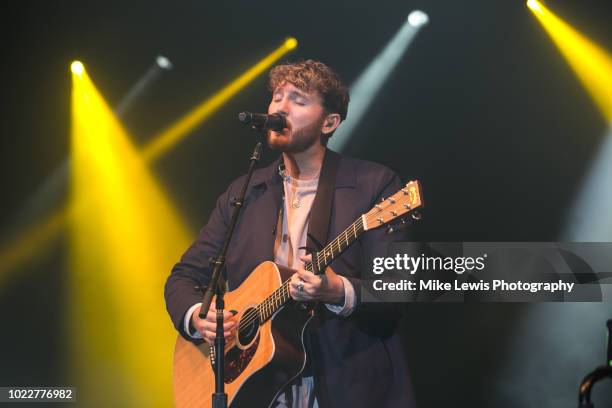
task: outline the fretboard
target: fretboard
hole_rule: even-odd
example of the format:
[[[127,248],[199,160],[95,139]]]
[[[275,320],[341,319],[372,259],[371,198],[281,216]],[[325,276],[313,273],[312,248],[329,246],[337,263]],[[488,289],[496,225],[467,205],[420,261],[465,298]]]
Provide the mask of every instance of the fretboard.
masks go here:
[[[360,217],[346,229],[335,239],[321,250],[312,254],[313,260],[305,264],[304,268],[316,274],[320,274],[324,273],[326,267],[364,233],[363,217]],[[291,299],[289,289],[290,280],[287,280],[275,291],[256,307],[259,316],[260,324],[262,324],[266,321],[281,307]]]

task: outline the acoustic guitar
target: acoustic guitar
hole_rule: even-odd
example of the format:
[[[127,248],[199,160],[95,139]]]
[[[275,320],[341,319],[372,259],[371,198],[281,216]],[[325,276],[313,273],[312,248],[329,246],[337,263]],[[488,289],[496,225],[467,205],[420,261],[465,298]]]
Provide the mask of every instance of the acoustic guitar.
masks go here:
[[[303,338],[313,314],[312,308],[306,303],[296,302],[290,297],[289,282],[294,271],[271,262],[262,262],[238,288],[225,294],[226,310],[237,310],[236,318],[238,323],[234,339],[226,343],[224,368],[225,374],[224,382],[230,408],[259,407],[269,407],[277,398],[282,389],[300,375],[306,364],[306,355]],[[173,373],[173,386],[176,408],[209,407],[215,388],[214,366],[215,362],[214,346],[204,343],[197,345],[178,336],[174,350]],[[423,204],[419,181],[410,181],[405,187],[389,198],[383,200],[357,219],[335,239],[321,250],[312,254],[312,262],[307,263],[304,268],[316,274],[322,274],[327,266],[366,231],[380,227],[401,216],[419,209]]]

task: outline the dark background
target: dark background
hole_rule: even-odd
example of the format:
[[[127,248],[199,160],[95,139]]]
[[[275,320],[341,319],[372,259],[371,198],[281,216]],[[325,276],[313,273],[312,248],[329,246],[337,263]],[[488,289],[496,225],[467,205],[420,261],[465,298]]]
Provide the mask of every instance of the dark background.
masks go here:
[[[419,34],[383,88],[346,151],[350,155],[387,164],[406,179],[420,178],[426,192],[427,208],[420,230],[424,241],[556,241],[564,228],[566,215],[609,126],[552,42],[522,1],[446,1],[260,2],[234,0],[221,6],[211,2],[111,1],[100,2],[66,1],[25,2],[2,7],[2,106],[0,234],[3,243],[11,241],[14,213],[69,154],[70,61],[80,59],[109,103],[116,105],[160,53],[176,65],[122,119],[139,146],[292,35],[299,39],[299,48],[288,59],[315,58],[333,66],[350,85],[399,28],[410,11],[419,8],[430,14],[430,23]],[[604,361],[604,323],[612,314],[607,304],[497,304],[465,305],[419,304],[410,306],[403,326],[419,404],[424,407],[461,406],[488,407],[575,406],[578,384],[583,375]],[[3,330],[0,342],[0,385],[59,384],[63,375],[61,325],[64,262],[62,242],[57,242],[43,258],[26,264],[0,291],[0,320]],[[206,221],[216,198],[233,179],[244,172],[253,143],[248,132],[234,118],[239,110],[265,111],[269,99],[263,74],[152,167],[185,219],[196,229]],[[612,50],[612,3],[601,0],[571,1],[547,1],[548,7],[605,50]],[[610,383],[596,388],[595,401],[611,402]],[[268,150],[265,161],[275,158]]]

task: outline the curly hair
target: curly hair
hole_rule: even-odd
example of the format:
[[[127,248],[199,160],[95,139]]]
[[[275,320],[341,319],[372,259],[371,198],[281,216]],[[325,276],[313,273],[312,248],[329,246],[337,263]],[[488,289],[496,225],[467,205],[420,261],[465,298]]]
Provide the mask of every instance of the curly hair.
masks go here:
[[[349,100],[349,95],[348,90],[338,75],[333,69],[319,61],[309,59],[295,62],[287,62],[276,66],[269,72],[268,90],[273,91],[279,86],[286,82],[290,83],[299,89],[306,92],[317,91],[323,99],[323,107],[329,113],[338,113],[342,120],[346,119]]]

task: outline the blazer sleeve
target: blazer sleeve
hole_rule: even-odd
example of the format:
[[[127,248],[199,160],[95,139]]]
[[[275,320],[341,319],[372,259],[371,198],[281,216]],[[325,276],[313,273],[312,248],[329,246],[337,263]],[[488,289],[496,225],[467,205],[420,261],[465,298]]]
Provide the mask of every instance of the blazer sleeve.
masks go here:
[[[364,279],[365,275],[363,269],[356,275],[359,277],[349,276],[345,276],[352,284],[355,291],[356,304],[352,315],[358,318],[362,317],[368,319],[372,318],[373,313],[378,318],[394,320],[402,316],[405,305],[397,302],[362,302],[362,295],[361,297],[362,285],[370,284],[369,280]],[[409,228],[397,228],[397,231],[389,234],[384,226],[380,228],[368,231],[360,238],[359,243],[365,252],[372,248],[380,245],[380,243],[413,241],[414,237]],[[384,197],[386,198],[391,196],[401,189],[403,185],[398,175],[389,169],[386,167],[380,176],[379,182],[375,183],[376,187],[373,196],[372,206],[378,202]],[[398,226],[399,220],[392,224]]]
[[[216,205],[207,223],[200,231],[196,239],[182,256],[179,262],[174,265],[166,282],[164,293],[167,310],[175,327],[182,336],[189,340],[194,340],[184,331],[184,321],[185,313],[195,304],[202,301],[202,292],[197,290],[197,286],[203,287],[208,284],[212,271],[208,261],[210,257],[218,255],[227,231],[229,208],[230,186],[228,190],[218,198]]]

